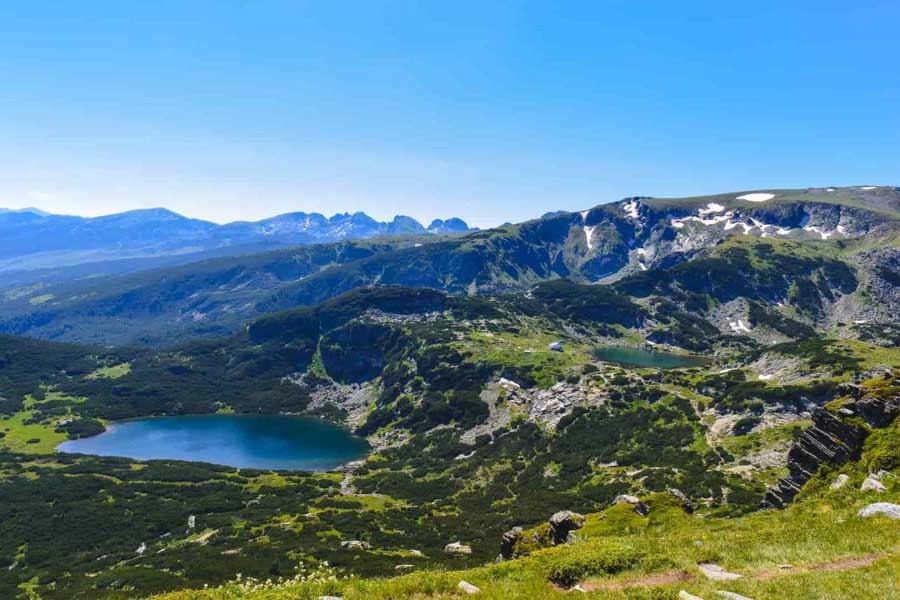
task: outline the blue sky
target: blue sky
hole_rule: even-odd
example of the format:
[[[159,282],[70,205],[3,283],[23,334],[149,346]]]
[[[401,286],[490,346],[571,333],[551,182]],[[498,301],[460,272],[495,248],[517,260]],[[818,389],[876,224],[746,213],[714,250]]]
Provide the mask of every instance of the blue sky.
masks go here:
[[[421,220],[457,215],[481,227],[527,219],[555,209],[575,210],[632,195],[678,196],[758,188],[900,183],[900,4],[896,2],[422,2],[189,2],[22,2],[5,6],[0,25],[0,207],[36,206],[56,212],[94,215],[156,205],[219,222],[301,210],[327,213],[362,210],[380,218],[406,213]]]

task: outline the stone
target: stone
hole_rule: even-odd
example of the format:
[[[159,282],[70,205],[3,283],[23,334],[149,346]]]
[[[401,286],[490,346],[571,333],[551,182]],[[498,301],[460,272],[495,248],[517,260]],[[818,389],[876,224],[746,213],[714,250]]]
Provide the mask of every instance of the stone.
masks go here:
[[[873,491],[882,492],[886,491],[886,487],[879,481],[873,477],[869,475],[863,482],[860,488],[860,491]]]
[[[399,573],[407,573],[416,569],[415,565],[409,564],[397,564],[394,568],[395,571]]]
[[[371,545],[367,542],[358,540],[349,540],[345,541],[342,541],[340,545],[341,549],[353,551],[366,550],[370,549]]]
[[[669,488],[667,491],[668,493],[676,498],[681,501],[683,510],[689,514],[693,513],[695,509],[693,502],[680,490],[676,488]]]
[[[613,504],[618,504],[625,503],[635,505],[640,502],[639,498],[633,495],[621,494],[616,497]]]
[[[566,510],[553,514],[549,520],[551,538],[554,545],[562,544],[568,542],[570,533],[583,527],[586,518],[581,514]]]
[[[834,482],[829,486],[831,490],[837,490],[845,486],[849,479],[848,475],[842,473],[838,475]]]
[[[753,600],[753,599],[733,592],[727,591],[717,590],[715,593],[720,596],[729,600]]]
[[[552,342],[548,345],[548,349],[551,351],[559,352],[563,352],[564,349],[562,343],[558,341],[554,341],[556,342]]]
[[[343,597],[337,596],[319,596],[315,599],[318,600],[343,600]]]
[[[460,580],[457,587],[461,591],[466,594],[472,595],[481,593],[480,588],[464,580]]]
[[[455,554],[472,555],[472,549],[470,546],[462,544],[462,543],[458,541],[456,542],[450,543],[445,546],[444,551],[449,554]]]
[[[623,494],[616,497],[613,504],[628,504],[633,506],[635,512],[641,516],[647,516],[650,511],[649,505],[640,501],[640,499],[635,496]]]
[[[900,519],[900,505],[891,503],[881,502],[867,505],[859,511],[858,516],[864,518],[878,515],[882,515],[892,519]]]
[[[698,596],[692,594],[684,590],[680,590],[678,594],[679,600],[705,600]]]
[[[726,571],[719,565],[712,563],[702,563],[698,565],[698,567],[702,574],[709,579],[719,581],[729,581],[741,578],[741,575]]]
[[[515,547],[517,543],[522,536],[523,531],[521,527],[514,527],[514,528],[504,533],[501,540],[501,548],[500,555],[505,560],[509,560],[513,558],[515,554]]]

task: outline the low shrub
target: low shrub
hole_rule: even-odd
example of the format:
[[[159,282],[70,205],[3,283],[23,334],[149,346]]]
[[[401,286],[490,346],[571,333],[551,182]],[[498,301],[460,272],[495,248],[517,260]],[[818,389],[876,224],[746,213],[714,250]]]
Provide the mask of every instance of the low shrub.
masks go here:
[[[597,546],[586,546],[577,552],[570,552],[557,558],[551,563],[548,575],[548,580],[563,587],[570,587],[587,577],[606,574],[613,574],[632,567],[640,561],[644,554],[641,550],[619,544],[610,543]]]

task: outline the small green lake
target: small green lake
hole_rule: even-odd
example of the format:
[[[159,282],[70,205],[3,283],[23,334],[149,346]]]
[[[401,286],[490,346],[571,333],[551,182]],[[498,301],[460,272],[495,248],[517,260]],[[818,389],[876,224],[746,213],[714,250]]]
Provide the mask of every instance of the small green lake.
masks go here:
[[[593,353],[594,357],[602,361],[627,366],[658,368],[662,369],[703,366],[711,363],[710,359],[701,356],[670,353],[640,348],[620,346],[607,346],[596,349]]]
[[[96,436],[63,442],[58,448],[61,452],[125,457],[139,460],[168,459],[205,462],[243,468],[322,471],[332,469],[344,463],[364,457],[369,450],[367,441],[325,421],[308,417],[276,415],[198,415],[149,418],[114,423],[103,433]]]

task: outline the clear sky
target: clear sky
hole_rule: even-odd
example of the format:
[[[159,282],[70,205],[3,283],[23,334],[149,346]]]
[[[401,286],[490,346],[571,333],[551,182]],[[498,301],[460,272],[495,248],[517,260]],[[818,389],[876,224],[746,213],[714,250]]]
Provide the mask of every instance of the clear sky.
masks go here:
[[[156,205],[219,222],[301,210],[327,213],[363,210],[380,219],[400,213],[424,220],[457,215],[481,227],[522,220],[556,209],[574,210],[631,195],[677,196],[770,187],[900,183],[900,1],[693,2],[647,1],[449,2],[227,1],[45,2],[5,3],[0,21],[0,207],[36,206],[55,212],[94,215]]]

